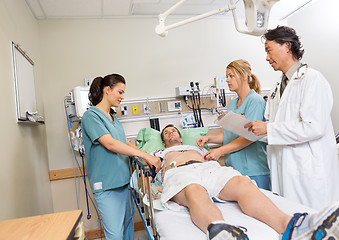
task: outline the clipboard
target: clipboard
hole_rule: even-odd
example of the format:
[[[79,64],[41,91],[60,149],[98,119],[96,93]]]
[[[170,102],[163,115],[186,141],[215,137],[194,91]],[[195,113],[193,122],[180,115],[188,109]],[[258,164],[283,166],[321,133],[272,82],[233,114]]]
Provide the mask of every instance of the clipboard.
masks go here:
[[[231,111],[229,111],[226,113],[222,112],[217,119],[216,119],[214,123],[232,132],[253,142],[258,140],[264,137],[263,135],[259,136],[256,135],[252,132],[247,130],[249,129],[244,127],[246,124],[251,122],[251,121]]]

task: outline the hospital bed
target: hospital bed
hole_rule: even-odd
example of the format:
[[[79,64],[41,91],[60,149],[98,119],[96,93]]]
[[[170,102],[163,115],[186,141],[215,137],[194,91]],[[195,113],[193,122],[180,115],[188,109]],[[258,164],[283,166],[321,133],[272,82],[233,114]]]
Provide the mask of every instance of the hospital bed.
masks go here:
[[[149,239],[174,240],[182,239],[189,240],[205,240],[207,235],[192,223],[190,215],[187,209],[173,202],[169,203],[170,209],[165,209],[162,205],[159,199],[153,200],[151,196],[151,191],[146,191],[146,189],[152,189],[152,184],[150,178],[151,172],[149,166],[140,159],[133,159],[131,169],[133,173],[131,180],[131,185],[133,189],[133,194],[137,208],[144,224]],[[278,240],[279,236],[274,230],[263,223],[242,213],[237,203],[231,202],[222,203],[220,202],[214,202],[221,211],[225,220],[230,224],[244,227],[250,240]],[[163,148],[159,132],[152,129],[143,129],[139,131],[137,139],[138,147],[150,153],[151,152]],[[314,210],[276,195],[266,190],[261,191],[274,202],[277,207],[287,214],[292,215],[296,212],[303,212],[314,213]],[[181,130],[184,145],[193,145],[197,136],[207,134],[208,128],[196,128],[194,129],[187,129]]]

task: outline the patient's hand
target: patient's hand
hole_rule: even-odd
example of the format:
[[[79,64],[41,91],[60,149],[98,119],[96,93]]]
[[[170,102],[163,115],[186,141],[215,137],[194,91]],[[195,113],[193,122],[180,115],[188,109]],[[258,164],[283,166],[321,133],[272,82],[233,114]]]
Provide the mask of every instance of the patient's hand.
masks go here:
[[[203,147],[207,142],[208,144],[209,137],[207,136],[199,136],[196,141],[196,142],[199,147]]]
[[[162,189],[160,187],[156,187],[152,186],[151,188],[152,198],[155,199],[159,199],[162,192]]]
[[[220,149],[221,148],[215,148],[217,149],[213,149],[206,153],[205,158],[207,160],[218,160],[223,154]]]
[[[152,198],[153,200],[158,199],[160,198],[162,191],[163,190],[159,187],[156,187],[152,185],[151,186],[151,192]],[[149,200],[149,192],[146,184],[146,193],[145,191],[147,198],[148,202]]]

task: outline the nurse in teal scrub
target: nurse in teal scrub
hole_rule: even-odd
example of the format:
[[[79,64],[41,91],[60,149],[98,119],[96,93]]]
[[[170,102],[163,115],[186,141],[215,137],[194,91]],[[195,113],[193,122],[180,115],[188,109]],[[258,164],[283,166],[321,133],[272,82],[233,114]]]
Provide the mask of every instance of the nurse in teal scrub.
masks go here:
[[[125,79],[120,75],[116,74],[112,74],[104,77],[96,77],[90,87],[89,98],[92,106],[84,113],[81,123],[86,156],[86,163],[88,178],[104,227],[105,236],[107,240],[133,240],[134,224],[134,208],[129,189],[130,174],[129,171],[129,161],[128,156],[141,157],[150,165],[160,168],[160,159],[146,153],[138,149],[127,140],[122,126],[118,119],[114,116],[114,112],[110,107],[118,107],[124,98],[125,88]]]
[[[266,143],[255,141],[257,142],[252,142],[234,133],[224,129],[223,133],[216,135],[209,135],[200,137],[197,139],[197,143],[200,147],[207,143],[213,143],[222,144],[223,146],[213,149],[206,154],[206,159],[211,160],[218,160],[223,154],[225,158],[225,165],[232,167],[237,170],[242,174],[248,176],[257,183],[258,187],[271,191],[270,171],[268,167],[266,151]],[[227,81],[230,91],[233,91],[237,93],[237,97],[231,100],[227,109],[235,113],[240,114],[251,121],[259,120],[264,122],[264,113],[266,103],[260,94],[260,84],[256,76],[251,73],[251,65],[246,61],[241,59],[232,62],[227,66],[226,73]]]

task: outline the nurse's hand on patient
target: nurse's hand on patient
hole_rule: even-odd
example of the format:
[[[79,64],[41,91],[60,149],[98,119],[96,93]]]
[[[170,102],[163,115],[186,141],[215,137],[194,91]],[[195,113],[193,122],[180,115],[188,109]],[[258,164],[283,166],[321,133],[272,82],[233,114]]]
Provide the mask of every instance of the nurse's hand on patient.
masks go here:
[[[147,163],[151,166],[153,166],[157,169],[155,171],[156,173],[160,170],[161,166],[161,162],[160,158],[156,157],[152,155],[148,155],[148,157],[149,158],[145,159]]]
[[[203,147],[207,142],[208,144],[208,136],[199,136],[196,141],[196,142],[199,147]]]
[[[255,135],[260,136],[258,135],[263,135],[267,134],[267,122],[260,121],[256,120],[258,121],[251,122],[245,125],[244,128],[248,128],[248,131],[252,131]]]
[[[220,148],[215,148],[217,149],[210,150],[209,153],[208,151],[204,157],[205,159],[211,161],[209,160],[213,160],[217,161],[222,155],[222,152],[218,149]]]

